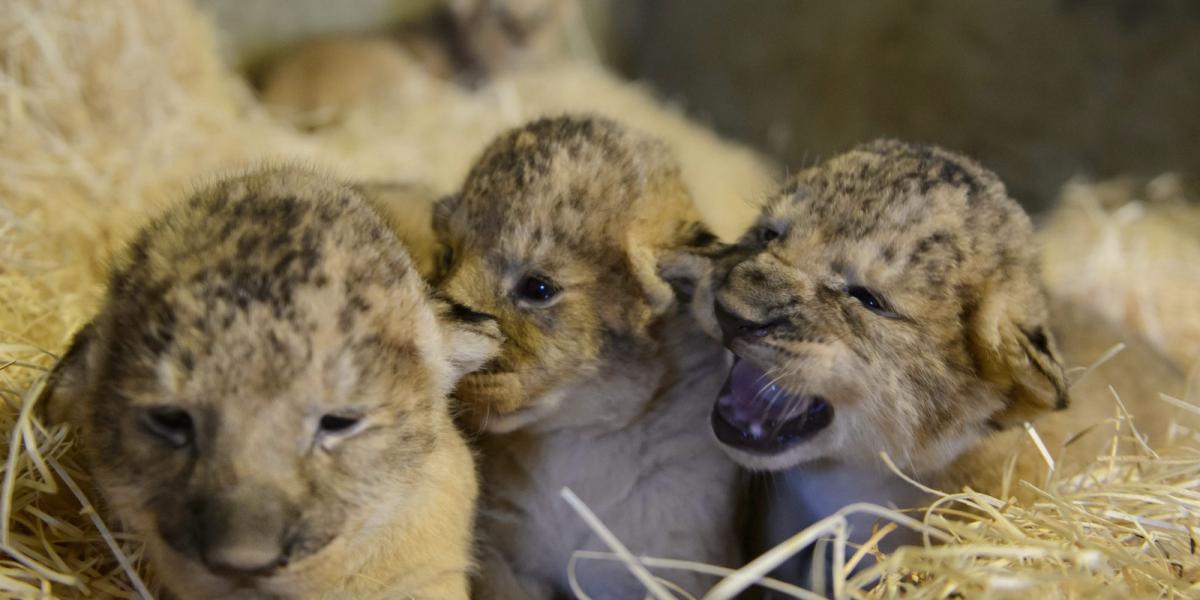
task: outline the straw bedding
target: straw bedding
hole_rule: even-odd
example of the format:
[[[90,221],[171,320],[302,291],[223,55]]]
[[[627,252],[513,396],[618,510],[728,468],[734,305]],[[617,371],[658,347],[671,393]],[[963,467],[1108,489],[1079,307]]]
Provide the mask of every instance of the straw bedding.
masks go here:
[[[773,170],[755,155],[718,139],[660,104],[644,91],[581,64],[517,73],[472,94],[416,72],[398,81],[386,101],[363,107],[318,134],[306,135],[268,115],[241,81],[218,60],[212,33],[190,5],[177,1],[13,0],[0,13],[0,396],[0,448],[6,458],[0,490],[0,593],[7,596],[132,597],[153,586],[153,575],[141,562],[137,543],[104,519],[87,501],[88,480],[75,463],[69,432],[45,430],[29,414],[44,369],[96,306],[107,259],[141,221],[203,179],[261,161],[300,161],[343,177],[420,180],[439,190],[451,190],[483,143],[498,131],[532,115],[568,109],[603,111],[668,140],[677,149],[704,216],[728,238],[754,214],[750,202],[771,185]],[[1182,450],[1115,454],[1081,474],[1054,472],[1039,484],[1041,502],[1019,504],[968,492],[946,496],[932,512],[909,512],[939,545],[910,549],[886,557],[839,588],[855,597],[980,597],[1018,594],[1040,597],[1180,597],[1200,595],[1195,533],[1200,505],[1200,453]],[[1047,226],[1048,276],[1057,293],[1077,292],[1112,318],[1145,335],[1185,366],[1195,360],[1200,329],[1196,329],[1197,260],[1191,258],[1189,273],[1156,267],[1173,256],[1196,256],[1197,222],[1166,214],[1145,232],[1128,228],[1112,235],[1102,210],[1082,216],[1062,213]],[[1179,243],[1167,249],[1140,244],[1160,228],[1169,229]],[[1114,257],[1126,260],[1124,274],[1096,273]],[[756,577],[751,569],[725,580],[726,592]],[[1053,241],[1069,233],[1078,239],[1071,251],[1055,251]],[[1088,264],[1086,290],[1068,276]],[[1068,199],[1095,193],[1094,187],[1069,187]],[[837,530],[835,518],[809,536]],[[1195,216],[1195,208],[1183,203],[1170,209]],[[651,562],[651,566],[701,568],[695,565]]]

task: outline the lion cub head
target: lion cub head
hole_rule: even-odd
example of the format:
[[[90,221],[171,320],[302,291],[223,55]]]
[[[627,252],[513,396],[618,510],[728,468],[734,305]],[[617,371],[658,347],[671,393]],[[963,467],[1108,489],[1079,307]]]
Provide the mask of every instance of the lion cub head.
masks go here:
[[[451,308],[434,304],[403,247],[358,192],[302,171],[272,170],[224,180],[175,207],[143,229],[116,262],[100,314],[81,331],[52,374],[41,406],[51,421],[69,421],[77,431],[83,455],[108,506],[124,524],[145,538],[156,573],[182,597],[220,597],[235,593],[269,596],[311,596],[354,576],[367,554],[354,545],[384,543],[367,537],[417,513],[426,519],[430,464],[445,469],[444,453],[459,447],[461,479],[475,481],[471,459],[453,425],[446,397],[461,374],[487,361],[500,343],[493,322],[474,314],[464,323]],[[465,485],[461,523],[443,523],[447,535],[458,533],[465,558],[474,488]]]
[[[984,435],[1067,405],[1065,380],[1046,321],[1047,310],[1041,290],[1030,221],[996,176],[969,159],[937,148],[878,140],[797,174],[764,208],[757,223],[718,266],[714,278],[714,313],[724,340],[739,358],[713,411],[712,424],[718,438],[738,461],[753,468],[780,469],[819,459],[872,462],[884,451],[906,468],[919,472],[939,469]]]
[[[447,251],[438,288],[459,303],[497,317],[506,339],[501,354],[482,371],[466,378],[456,392],[492,431],[508,431],[556,410],[568,388],[597,374],[603,366],[614,361],[635,361],[654,344],[652,325],[676,303],[676,291],[667,280],[686,270],[687,248],[713,243],[716,239],[701,227],[676,163],[663,145],[628,131],[610,120],[593,117],[568,116],[538,120],[503,134],[489,146],[470,171],[459,194],[445,199],[435,210],[435,228]]]

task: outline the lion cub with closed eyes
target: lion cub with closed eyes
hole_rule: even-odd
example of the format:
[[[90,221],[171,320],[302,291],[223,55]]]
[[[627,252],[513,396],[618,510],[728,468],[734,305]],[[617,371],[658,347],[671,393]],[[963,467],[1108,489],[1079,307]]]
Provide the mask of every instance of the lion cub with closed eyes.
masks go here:
[[[697,254],[716,241],[700,224],[673,158],[664,146],[599,117],[569,116],[539,120],[499,136],[475,163],[460,192],[435,208],[435,228],[449,252],[438,287],[457,303],[496,316],[506,339],[499,356],[480,372],[464,379],[456,393],[484,431],[481,441],[483,489],[480,531],[485,557],[475,596],[484,599],[570,596],[567,567],[575,551],[607,549],[559,496],[561,487],[572,488],[634,553],[733,565],[737,543],[732,529],[736,467],[716,446],[706,428],[708,400],[718,392],[728,366],[727,353],[692,320],[689,299]],[[645,592],[621,565],[582,560],[577,570],[583,592],[593,598],[638,598]],[[695,594],[705,590],[705,579],[670,573],[668,578]]]
[[[460,376],[489,360],[500,343],[494,319],[433,299],[404,247],[360,191],[298,169],[273,169],[221,180],[145,226],[115,263],[101,312],[79,334],[52,374],[40,402],[50,422],[70,422],[108,510],[145,541],[152,568],[172,593],[181,598],[467,598],[477,484],[472,455],[453,423],[447,395]]]
[[[1116,412],[1109,383],[1137,417],[1136,425],[1154,441],[1162,441],[1168,414],[1157,393],[1180,394],[1183,377],[1144,345],[1127,340],[1127,349],[1071,387],[1063,364],[1091,365],[1120,339],[1076,307],[1048,303],[1042,292],[1031,221],[995,175],[968,158],[934,147],[879,140],[798,173],[763,209],[758,224],[717,263],[712,288],[715,325],[737,358],[726,388],[713,407],[710,423],[719,440],[733,458],[748,468],[776,472],[766,511],[764,542],[771,545],[855,501],[915,508],[924,500],[915,488],[889,473],[878,456],[885,451],[901,469],[934,488],[954,492],[966,485],[996,495],[1031,493],[1022,485],[1003,490],[1007,458],[1022,447],[1013,480],[1040,482],[1047,466],[1019,425],[1031,421],[1063,469],[1094,458],[1113,430],[1109,425],[1072,440]],[[852,541],[861,542],[871,533],[872,518],[852,519]],[[802,583],[808,575],[803,557],[781,576]],[[892,534],[884,547],[914,540]]]

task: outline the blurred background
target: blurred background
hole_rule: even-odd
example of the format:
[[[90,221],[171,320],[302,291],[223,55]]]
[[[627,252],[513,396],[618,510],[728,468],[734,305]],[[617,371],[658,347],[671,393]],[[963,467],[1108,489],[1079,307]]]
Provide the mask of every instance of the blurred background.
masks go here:
[[[940,144],[975,156],[1002,176],[1015,196],[1036,212],[1050,205],[1067,179],[1079,175],[1095,178],[1179,172],[1191,188],[1200,170],[1200,2],[1185,0],[915,0],[509,0],[517,15],[535,15],[547,5],[574,4],[588,39],[589,53],[623,76],[649,83],[662,97],[723,134],[759,148],[786,170],[794,170],[856,143],[884,135]],[[251,72],[297,41],[332,33],[393,33],[429,19],[445,4],[440,0],[199,0],[226,36],[228,56]]]

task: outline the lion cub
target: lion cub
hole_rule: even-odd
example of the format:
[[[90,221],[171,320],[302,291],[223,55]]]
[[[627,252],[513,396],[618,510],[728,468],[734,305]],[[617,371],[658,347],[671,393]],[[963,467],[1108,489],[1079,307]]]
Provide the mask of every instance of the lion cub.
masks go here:
[[[144,538],[152,566],[171,592],[183,598],[258,597],[359,597],[466,598],[477,483],[472,456],[452,422],[447,395],[460,376],[489,359],[499,347],[499,332],[491,318],[432,300],[404,248],[358,191],[303,171],[278,169],[225,179],[176,206],[142,230],[115,264],[103,307],[56,366],[42,401],[48,419],[71,424],[108,509],[126,526]]]
[[[1054,340],[1063,339],[1070,365],[1094,363],[1118,338],[1065,304],[1050,311],[1041,288],[1030,220],[995,175],[967,158],[933,147],[879,140],[801,172],[764,207],[758,223],[718,264],[713,275],[714,317],[725,342],[738,358],[711,415],[712,430],[733,459],[749,468],[776,471],[764,525],[765,544],[773,544],[854,501],[913,508],[923,501],[917,490],[886,471],[878,455],[885,451],[902,470],[937,488],[955,492],[965,485],[997,495],[1028,493],[1024,486],[1002,489],[1007,456],[1024,444],[1015,476],[1039,483],[1047,467],[1019,425],[1031,420],[1060,466],[1091,460],[1113,432],[1111,425],[1066,445],[1068,439],[1113,415],[1117,408],[1107,388],[1111,382],[1139,419],[1136,424],[1153,438],[1166,428],[1156,419],[1157,392],[1180,393],[1181,376],[1143,346],[1133,345],[1072,389]],[[852,521],[852,542],[862,542],[871,532],[871,517]],[[803,583],[806,561],[801,557],[782,576]],[[908,541],[893,534],[884,547]]]
[[[468,175],[460,192],[435,207],[435,228],[449,251],[438,287],[450,297],[474,310],[496,315],[506,339],[499,356],[480,372],[466,377],[456,392],[482,429],[481,543],[487,553],[475,596],[482,598],[550,598],[571,595],[567,571],[574,551],[607,549],[559,496],[561,487],[572,488],[633,552],[729,565],[735,560],[732,528],[736,466],[724,456],[704,427],[708,400],[718,392],[729,363],[725,351],[693,323],[688,301],[692,255],[716,241],[699,223],[675,162],[664,147],[602,118],[570,116],[538,120],[502,135],[488,147]],[[577,569],[583,592],[593,598],[638,598],[645,591],[619,564],[582,560]],[[704,589],[704,580],[669,574],[669,578],[695,594]]]

